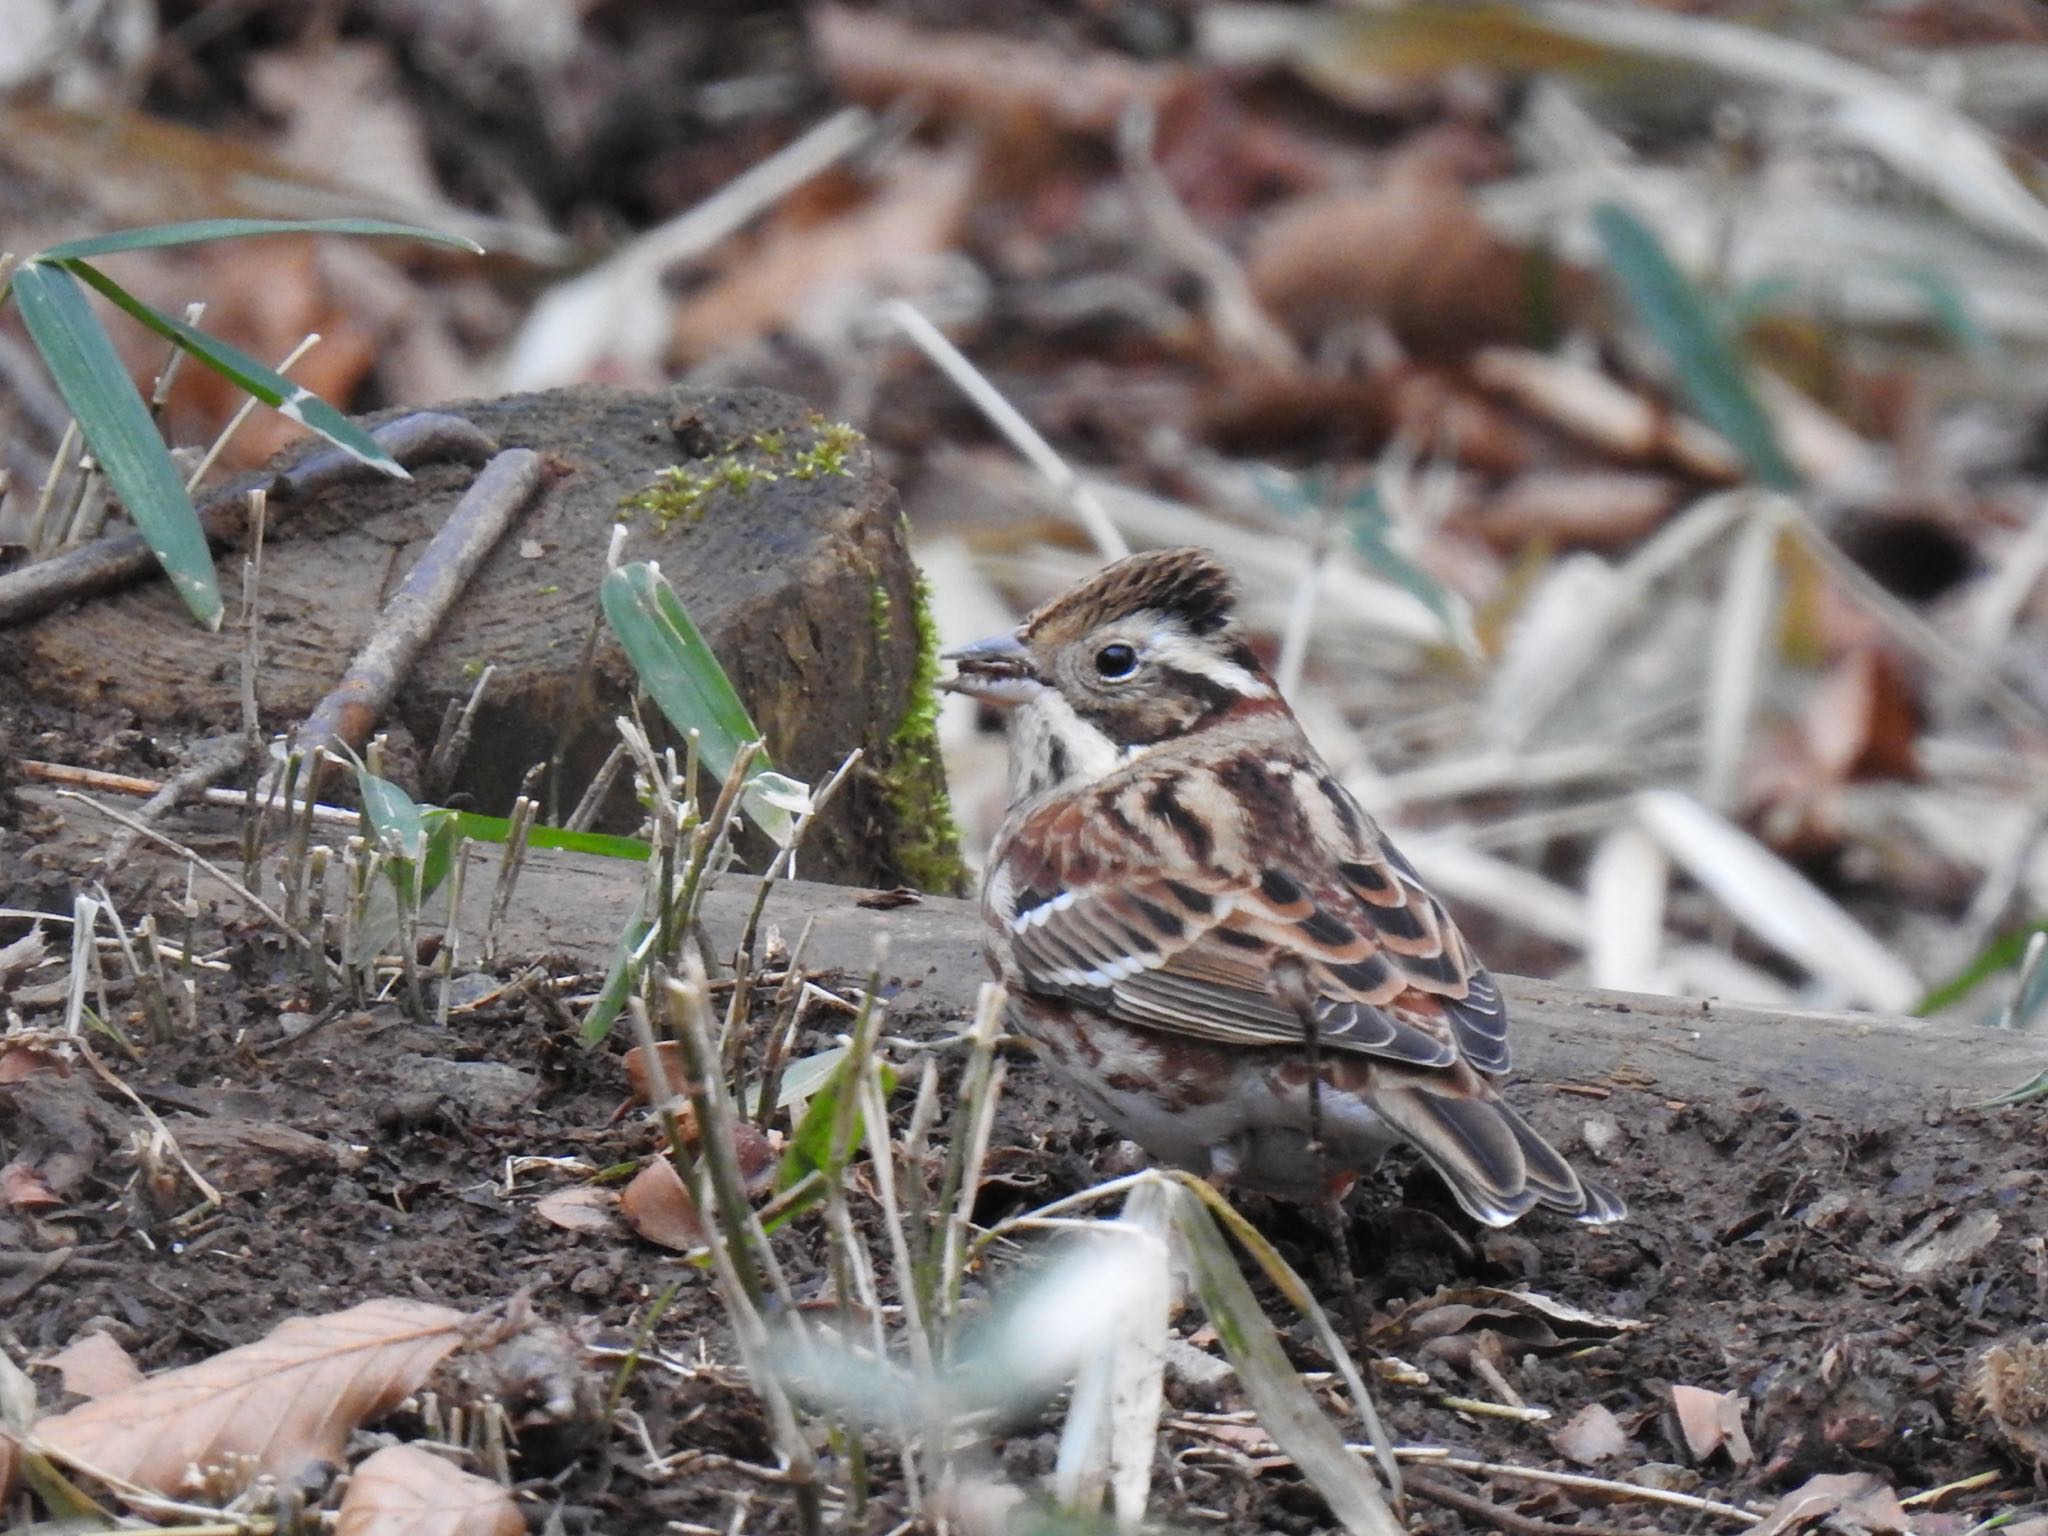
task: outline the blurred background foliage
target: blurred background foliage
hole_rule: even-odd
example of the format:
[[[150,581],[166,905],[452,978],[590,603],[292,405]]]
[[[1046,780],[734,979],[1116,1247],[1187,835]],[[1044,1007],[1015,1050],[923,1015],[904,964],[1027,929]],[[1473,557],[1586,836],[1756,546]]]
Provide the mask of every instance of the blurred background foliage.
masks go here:
[[[1496,965],[1615,986],[1817,1005],[1942,1008],[2023,1026],[2048,987],[2018,985],[2027,938],[2048,904],[2048,228],[2048,15],[2017,0],[1904,0],[1869,6],[1517,4],[1283,5],[1161,0],[662,5],[647,0],[12,0],[0,50],[0,242],[19,256],[128,226],[197,218],[392,219],[479,241],[487,258],[397,242],[292,237],[119,253],[106,266],[138,299],[273,364],[318,332],[291,379],[352,410],[577,383],[771,383],[866,431],[904,497],[946,642],[988,634],[1122,544],[1207,543],[1239,572],[1249,620],[1319,746],[1452,900]],[[11,310],[0,320],[1,544],[77,484],[67,411]],[[1001,811],[1000,741],[958,700],[940,722],[970,845]],[[219,375],[185,368],[157,414],[174,445],[206,443],[240,404]],[[260,461],[301,428],[261,412],[215,473]],[[144,391],[165,363],[159,339],[109,326]]]

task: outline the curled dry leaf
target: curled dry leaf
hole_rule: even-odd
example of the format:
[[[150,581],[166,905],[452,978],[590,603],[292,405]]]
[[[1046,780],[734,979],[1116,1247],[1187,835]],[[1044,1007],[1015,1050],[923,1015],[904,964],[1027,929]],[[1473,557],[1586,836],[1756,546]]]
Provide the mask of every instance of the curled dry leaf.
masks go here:
[[[1791,1536],[1798,1532],[1827,1530],[1865,1533],[1869,1536],[1906,1536],[1914,1529],[1892,1489],[1874,1473],[1819,1475],[1784,1496],[1750,1532],[1750,1536]]]
[[[24,935],[0,947],[0,986],[10,985],[21,976],[42,963],[47,957],[49,948],[41,927],[37,925]]]
[[[663,1156],[650,1161],[620,1195],[619,1210],[638,1236],[671,1250],[686,1251],[702,1244],[704,1227],[695,1203],[672,1164]]]
[[[1704,1462],[1724,1449],[1733,1465],[1743,1468],[1753,1459],[1753,1451],[1743,1425],[1746,1400],[1732,1393],[1718,1393],[1684,1384],[1671,1385],[1672,1403],[1685,1444],[1695,1461]]]
[[[661,1069],[658,1080],[651,1070],[645,1047],[637,1045],[628,1050],[623,1063],[634,1102],[652,1106],[660,1095],[674,1097],[681,1094],[686,1077],[680,1046],[674,1041],[657,1041],[654,1062]]]
[[[442,1458],[412,1445],[393,1445],[375,1452],[355,1470],[337,1514],[336,1536],[523,1536],[526,1526],[510,1493],[499,1484],[459,1469]]]
[[[140,1385],[146,1379],[126,1349],[110,1335],[99,1330],[76,1337],[71,1343],[39,1363],[58,1370],[65,1390],[86,1398],[95,1399]]]
[[[1645,1326],[1637,1320],[1585,1311],[1536,1292],[1474,1286],[1442,1291],[1417,1301],[1371,1332],[1375,1346],[1397,1351],[1460,1333],[1491,1331],[1524,1351],[1564,1348],[1609,1339]]]
[[[1681,489],[1673,479],[1661,475],[1600,470],[1580,471],[1535,471],[1516,477],[1483,506],[1475,520],[1476,531],[1495,549],[1511,555],[1539,537],[1554,547],[1618,551],[1630,548],[1662,524],[1677,505]]]
[[[187,1489],[190,1470],[220,1465],[232,1457],[258,1474],[289,1483],[310,1463],[341,1461],[348,1435],[358,1426],[388,1411],[417,1388],[438,1362],[463,1342],[464,1312],[414,1301],[384,1297],[331,1315],[289,1318],[260,1341],[157,1376],[37,1423],[40,1448],[83,1471],[131,1482],[173,1497]]]

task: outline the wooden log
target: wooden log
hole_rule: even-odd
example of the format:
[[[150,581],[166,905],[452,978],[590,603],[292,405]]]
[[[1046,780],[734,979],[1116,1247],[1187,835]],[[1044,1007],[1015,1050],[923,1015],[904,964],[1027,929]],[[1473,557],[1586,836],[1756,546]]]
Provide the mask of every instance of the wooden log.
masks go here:
[[[805,871],[825,878],[952,889],[960,878],[919,669],[929,669],[922,602],[897,499],[858,436],[772,390],[630,391],[586,387],[444,406],[507,448],[532,448],[552,461],[550,484],[489,558],[409,670],[392,719],[426,753],[450,704],[466,700],[483,665],[495,668],[466,759],[434,797],[502,814],[533,764],[556,762],[542,799],[559,817],[574,807],[617,739],[612,720],[633,704],[632,670],[600,621],[597,592],[614,523],[628,524],[626,558],[658,560],[766,735],[777,768],[815,782],[857,745],[864,763],[811,840]],[[367,475],[275,502],[266,543],[259,703],[268,728],[303,720],[375,626],[379,613],[476,475],[468,464],[432,463],[404,483]],[[137,725],[152,734],[210,734],[240,719],[237,645],[192,627],[160,580],[49,615],[8,634],[0,648],[0,685],[87,739]],[[618,785],[601,826],[629,832],[638,819],[628,782]],[[659,508],[635,503],[644,491],[670,492]]]
[[[2048,1040],[1975,1026],[1887,1015],[1781,1010],[1715,1001],[1596,990],[1506,974],[1500,977],[1513,1022],[1514,1082],[1605,1087],[1664,1100],[1730,1106],[1751,1087],[1762,1087],[1786,1108],[1862,1123],[1914,1124],[1928,1110],[1981,1101],[2031,1078],[2048,1063]],[[871,964],[878,940],[887,944],[885,974],[907,1003],[965,1019],[988,972],[982,956],[979,918],[971,902],[936,898],[888,910],[863,909],[861,890],[791,881],[772,892],[764,919],[792,941],[808,919],[815,920],[806,960],[810,966],[860,973]],[[563,953],[602,970],[637,897],[641,872],[628,865],[549,852],[531,854],[499,941],[504,951]],[[707,920],[720,947],[731,945],[754,897],[752,881],[730,877],[709,895]],[[488,872],[472,871],[470,892],[488,890]],[[481,905],[465,931],[480,932]]]

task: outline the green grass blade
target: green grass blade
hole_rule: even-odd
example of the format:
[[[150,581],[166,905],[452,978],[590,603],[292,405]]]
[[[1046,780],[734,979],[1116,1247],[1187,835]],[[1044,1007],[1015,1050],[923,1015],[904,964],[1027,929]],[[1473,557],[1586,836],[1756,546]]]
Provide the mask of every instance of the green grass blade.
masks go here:
[[[98,464],[163,567],[182,601],[202,624],[217,630],[223,613],[212,557],[189,495],[153,420],[77,281],[62,269],[30,260],[13,273],[12,290],[25,325]]]
[[[1964,1000],[1993,976],[2021,965],[2034,934],[2048,931],[2048,922],[2033,924],[1995,939],[1956,975],[1929,991],[1911,1012],[1918,1016],[1927,1016],[1944,1010]]]
[[[1757,399],[1743,365],[1707,299],[1672,260],[1653,231],[1626,208],[1611,202],[1597,205],[1591,214],[1609,267],[1629,305],[1673,362],[1682,391],[1698,417],[1728,440],[1764,484],[1783,491],[1797,490],[1800,480],[1779,445],[1772,424]]]
[[[162,248],[229,239],[291,234],[328,234],[365,237],[401,238],[483,254],[483,248],[470,239],[415,226],[380,220],[352,218],[294,221],[283,221],[241,218],[221,218],[142,227],[58,244],[38,253],[32,260],[65,261],[127,251]]]
[[[529,847],[561,850],[614,859],[644,863],[650,855],[650,845],[643,840],[617,835],[578,831],[536,824],[529,829],[526,839]],[[501,845],[510,842],[510,819],[465,812],[453,812],[461,835],[477,842]]]
[[[813,1171],[822,1174],[828,1182],[837,1184],[862,1139],[864,1120],[857,1099],[848,1103],[844,1144],[834,1145],[839,1132],[840,1096],[849,1090],[850,1052],[838,1065],[828,1081],[814,1091],[776,1170],[775,1188],[778,1193],[788,1190]],[[884,1096],[894,1093],[898,1076],[888,1065],[878,1064]]]
[[[617,1022],[631,995],[638,968],[636,958],[654,928],[643,898],[615,946],[601,991],[587,1014],[579,1035],[582,1044],[592,1048],[603,1042]]]
[[[1319,1403],[1307,1391],[1206,1206],[1190,1189],[1173,1184],[1169,1209],[1191,1284],[1264,1429],[1329,1504],[1331,1512],[1346,1530],[1366,1536],[1399,1536],[1400,1528],[1367,1465],[1350,1451]]]
[[[672,727],[679,733],[698,732],[701,763],[713,782],[722,782],[742,749],[761,737],[722,667],[654,562],[637,562],[610,571],[601,586],[601,603],[608,623],[623,646],[641,682]],[[741,799],[742,810],[778,843],[789,835],[791,816],[788,807],[751,788]],[[757,755],[751,785],[760,786],[773,769],[764,753]]]
[[[391,879],[402,900],[423,900],[434,892],[451,870],[460,839],[460,817],[450,810],[417,804],[403,789],[358,764],[356,769],[363,814],[372,838],[392,856]]]
[[[367,464],[398,479],[410,479],[409,473],[367,432],[325,401],[237,348],[190,325],[154,309],[87,262],[73,258],[62,261],[64,269],[94,288],[121,310],[218,373],[262,403],[315,432]]]

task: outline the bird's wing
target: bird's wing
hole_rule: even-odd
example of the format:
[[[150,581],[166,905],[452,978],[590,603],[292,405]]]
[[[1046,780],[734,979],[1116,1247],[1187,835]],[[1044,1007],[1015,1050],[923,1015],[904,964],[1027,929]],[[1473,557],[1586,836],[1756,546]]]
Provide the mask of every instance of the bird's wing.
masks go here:
[[[1507,1069],[1506,1017],[1496,985],[1474,958],[1445,910],[1348,795],[1313,764],[1279,772],[1270,763],[1250,763],[1260,783],[1227,785],[1201,773],[1176,771],[1046,805],[1027,817],[999,847],[989,915],[1008,930],[1013,981],[1036,994],[1072,997],[1130,1023],[1245,1045],[1302,1044],[1312,1018],[1318,1047],[1361,1052],[1420,1067],[1449,1067],[1461,1060],[1488,1074]]]

